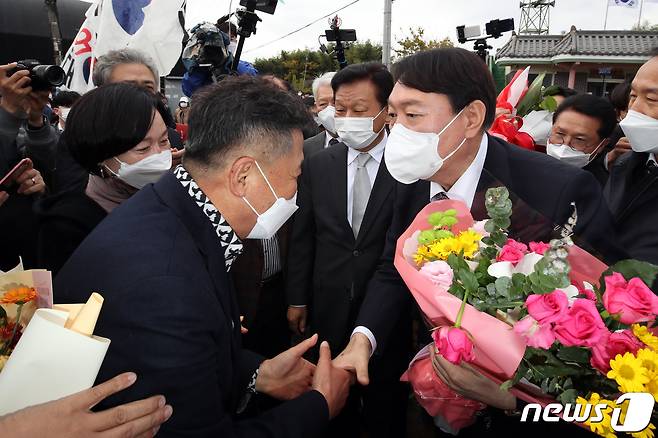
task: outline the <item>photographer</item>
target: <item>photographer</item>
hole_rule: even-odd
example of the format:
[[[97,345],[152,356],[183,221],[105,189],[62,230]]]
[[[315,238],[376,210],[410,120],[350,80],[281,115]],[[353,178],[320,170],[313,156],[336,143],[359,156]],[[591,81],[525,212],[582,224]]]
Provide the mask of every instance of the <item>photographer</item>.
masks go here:
[[[0,270],[6,270],[14,267],[22,256],[26,268],[34,264],[36,237],[36,220],[31,207],[36,196],[43,195],[47,188],[46,182],[51,173],[52,167],[47,163],[53,163],[53,155],[58,139],[57,131],[45,121],[42,111],[48,100],[48,91],[32,91],[30,73],[27,69],[12,72],[18,64],[0,65],[0,179],[6,175],[24,158],[30,158],[31,162],[12,179],[16,182],[11,186],[11,192],[0,191],[0,240],[3,244],[0,254]],[[25,129],[24,146],[19,149],[16,141],[21,128]]]

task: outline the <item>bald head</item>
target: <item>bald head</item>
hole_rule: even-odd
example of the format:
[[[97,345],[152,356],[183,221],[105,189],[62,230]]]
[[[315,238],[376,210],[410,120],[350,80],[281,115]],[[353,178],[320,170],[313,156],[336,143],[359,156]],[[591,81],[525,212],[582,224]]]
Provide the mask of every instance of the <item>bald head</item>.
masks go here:
[[[629,104],[629,109],[639,112],[655,119],[658,119],[658,56],[654,56],[641,67],[632,83]]]

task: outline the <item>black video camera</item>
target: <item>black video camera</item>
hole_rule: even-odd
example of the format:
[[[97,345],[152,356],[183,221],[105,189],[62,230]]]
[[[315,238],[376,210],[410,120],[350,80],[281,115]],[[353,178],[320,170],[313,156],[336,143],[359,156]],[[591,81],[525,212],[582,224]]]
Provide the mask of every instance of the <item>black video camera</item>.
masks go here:
[[[65,81],[65,73],[63,69],[56,65],[42,65],[39,61],[32,59],[17,61],[17,66],[9,72],[9,77],[10,76],[19,71],[26,70],[30,72],[30,85],[34,91],[41,91],[48,90],[63,85]]]

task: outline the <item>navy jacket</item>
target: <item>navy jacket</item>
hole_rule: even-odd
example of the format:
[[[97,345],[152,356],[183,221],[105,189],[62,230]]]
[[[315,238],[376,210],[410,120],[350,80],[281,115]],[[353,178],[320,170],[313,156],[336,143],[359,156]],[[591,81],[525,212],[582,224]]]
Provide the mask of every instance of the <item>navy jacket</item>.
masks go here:
[[[101,223],[77,249],[55,279],[56,301],[66,303],[85,302],[91,292],[100,292],[105,299],[95,333],[112,341],[98,377],[98,383],[125,371],[134,371],[139,376],[136,384],[99,406],[104,408],[162,393],[174,409],[173,417],[161,427],[158,437],[309,437],[318,435],[328,422],[328,407],[322,395],[313,390],[295,400],[285,403],[255,419],[236,422],[233,417],[255,371],[263,359],[241,348],[239,314],[236,297],[225,266],[224,253],[212,224],[172,173],[167,173],[156,185],[149,185],[119,207]]]

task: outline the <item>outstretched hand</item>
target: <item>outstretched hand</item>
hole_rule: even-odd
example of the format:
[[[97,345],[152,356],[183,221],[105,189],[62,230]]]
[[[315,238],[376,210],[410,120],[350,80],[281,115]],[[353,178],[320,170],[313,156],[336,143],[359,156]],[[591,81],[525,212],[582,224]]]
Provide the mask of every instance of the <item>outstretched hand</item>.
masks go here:
[[[342,368],[353,373],[356,377],[358,383],[365,386],[369,384],[368,364],[371,353],[371,345],[369,339],[364,335],[360,333],[355,333],[351,338],[348,346],[333,360],[336,367]]]
[[[171,406],[165,405],[165,398],[161,395],[115,407],[101,412],[93,412],[89,410],[108,397],[127,388],[135,382],[136,376],[132,373],[124,373],[102,384],[61,399],[26,408],[0,418],[0,435],[17,438],[42,437],[62,438],[125,437],[153,437],[159,429],[160,425],[169,419],[173,412]]]
[[[256,390],[259,392],[280,400],[290,400],[295,398],[311,389],[315,365],[302,358],[304,354],[317,343],[317,334],[302,342],[271,359],[265,361],[261,364],[256,384]]]

